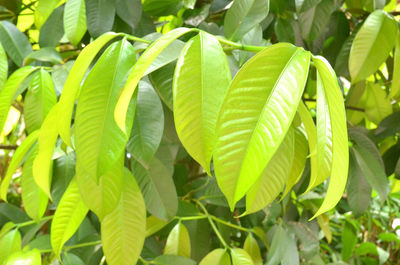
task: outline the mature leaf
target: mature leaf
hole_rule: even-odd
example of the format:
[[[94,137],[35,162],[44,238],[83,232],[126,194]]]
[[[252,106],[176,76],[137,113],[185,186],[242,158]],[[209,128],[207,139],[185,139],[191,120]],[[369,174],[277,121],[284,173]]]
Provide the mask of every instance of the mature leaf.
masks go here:
[[[108,172],[111,167],[122,154],[124,150],[128,138],[120,129],[115,122],[113,117],[115,108],[120,90],[121,84],[135,60],[135,53],[132,46],[125,39],[111,44],[102,55],[88,75],[82,87],[76,110],[75,125],[75,141],[77,160],[81,167],[93,178],[98,180],[100,176]],[[132,108],[130,111],[130,121],[127,126],[131,126],[133,117]]]
[[[119,17],[132,28],[135,28],[138,24],[142,17],[142,5],[140,0],[116,0],[115,7],[116,7],[116,11]]]
[[[51,230],[51,244],[54,251],[57,256],[60,256],[62,248],[69,238],[75,233],[85,217],[88,211],[88,209],[85,204],[84,204],[80,194],[78,185],[75,178],[73,178],[70,183],[61,200],[57,208],[52,221]]]
[[[18,69],[11,75],[7,81],[4,86],[0,91],[0,132],[2,132],[7,118],[10,107],[13,102],[18,96],[19,94],[23,92],[24,87],[21,86],[27,78],[37,69],[31,66],[27,66]]]
[[[155,16],[162,16],[173,15],[177,13],[181,7],[182,6],[181,2],[183,1],[179,0],[144,0],[142,1],[143,5],[143,11],[150,15]]]
[[[343,99],[337,80],[335,73],[326,60],[319,56],[315,57],[312,57],[318,72],[318,76],[321,80],[320,84],[324,88],[318,91],[324,91],[325,99],[328,106],[328,113],[324,113],[329,116],[329,126],[326,127],[327,130],[331,130],[332,138],[332,160],[331,165],[330,180],[327,193],[323,202],[320,208],[315,215],[316,216],[334,207],[340,199],[345,188],[347,180],[349,155],[348,148],[348,140]],[[310,184],[314,185],[319,182],[318,179],[315,181],[310,180]]]
[[[251,257],[253,261],[254,265],[261,265],[263,262],[261,255],[260,248],[259,248],[257,240],[251,235],[253,234],[249,234],[246,239],[244,243],[244,249]]]
[[[28,264],[26,265],[41,265],[41,254],[39,250],[37,249],[32,249],[34,250],[26,251],[16,252],[10,255],[4,265]]]
[[[257,181],[251,188],[247,194],[246,199],[246,214],[248,214],[261,210],[274,200],[282,190],[287,180],[290,173],[294,157],[294,130],[290,127],[283,141],[264,170],[261,177]]]
[[[393,17],[381,10],[377,10],[370,14],[358,32],[355,38],[350,52],[349,63],[349,67],[352,83],[355,83],[366,78],[378,70],[382,63],[385,62],[395,44],[398,28],[397,24]]]
[[[62,5],[55,9],[51,14],[46,21],[42,26],[40,30],[39,37],[39,43],[40,47],[55,47],[63,36],[64,34],[64,26],[63,22],[64,12],[64,5]]]
[[[291,23],[290,20],[286,19],[278,18],[275,23],[274,26],[275,34],[276,34],[279,41],[282,42],[288,42],[294,44],[295,44],[295,33]]]
[[[27,37],[13,24],[7,21],[0,21],[0,41],[5,50],[9,56],[14,62],[17,66],[22,67],[23,59],[32,52],[32,48],[30,43]]]
[[[54,64],[62,64],[63,60],[61,54],[54,48],[50,47],[46,47],[33,52],[24,58],[24,65],[28,65],[35,61],[48,62]]]
[[[12,254],[21,250],[21,236],[20,232],[16,229],[10,231],[0,239],[0,264],[4,264],[7,258],[8,257]]]
[[[38,153],[33,163],[33,174],[35,181],[40,188],[45,192],[47,196],[51,199],[51,191],[50,191],[52,175],[52,159],[53,153],[56,143],[58,137],[58,133],[57,128],[53,125],[57,123],[59,111],[58,109],[58,105],[54,105],[48,114],[43,123],[40,129],[38,140]]]
[[[67,37],[74,46],[77,46],[81,40],[87,29],[86,18],[86,11],[85,0],[68,0],[65,6],[64,19],[64,30]]]
[[[158,148],[163,134],[164,126],[164,115],[161,100],[148,82],[140,82],[139,85],[137,103],[134,122],[131,134],[127,147],[128,152],[147,169],[148,165]]]
[[[270,250],[268,253],[268,262],[265,264],[268,265],[280,264],[285,254],[285,250],[287,249],[289,239],[287,238],[292,239],[288,236],[288,232],[285,230],[280,226],[276,226],[276,228],[274,232],[271,244]]]
[[[346,106],[357,107],[361,109],[365,109],[365,103],[366,95],[365,91],[366,87],[366,82],[361,81],[351,86],[350,90],[346,96],[346,101],[345,99]],[[352,110],[348,108],[349,109],[346,109],[347,120],[355,125],[360,123],[365,117],[365,113],[361,111],[356,110]]]
[[[165,265],[178,265],[176,264],[183,265],[196,265],[197,263],[193,260],[185,257],[174,255],[161,255],[154,259],[154,262],[156,262],[156,264]]]
[[[348,130],[349,135],[356,145],[361,146],[367,150],[379,163],[382,167],[383,169],[384,167],[384,163],[382,157],[378,148],[371,138],[368,135],[369,131],[366,129],[362,127],[353,127]]]
[[[230,257],[227,251],[224,249],[219,248],[214,250],[209,253],[200,261],[199,265],[231,265]]]
[[[227,198],[231,208],[253,185],[259,178],[272,157],[282,142],[292,122],[302,95],[308,72],[310,55],[302,49],[286,43],[281,43],[267,48],[250,59],[239,71],[233,80],[223,103],[217,126],[217,141],[214,156],[214,167],[218,183],[222,191]]]
[[[357,232],[354,226],[348,222],[346,221],[344,225],[344,228],[342,232],[341,239],[343,246],[341,250],[342,260],[347,261],[353,255],[353,251],[356,245],[357,241]]]
[[[268,14],[269,10],[269,0],[235,0],[231,6],[226,13],[224,21],[224,32],[226,37],[234,41],[240,40],[247,32],[266,18]]]
[[[0,42],[0,90],[2,90],[7,80],[8,74],[8,61],[6,53],[3,47]]]
[[[399,99],[400,95],[400,34],[398,33],[395,49],[394,56],[394,65],[393,72],[392,85],[391,90],[389,96],[391,98]]]
[[[40,0],[35,10],[34,16],[35,20],[35,25],[37,29],[40,29],[41,27],[45,22],[57,6],[61,0]]]
[[[53,205],[58,205],[59,202],[63,194],[67,188],[70,182],[75,175],[75,165],[76,167],[75,158],[75,154],[72,152],[61,156],[54,160],[53,167],[53,173],[51,190],[52,200]]]
[[[149,79],[152,85],[165,105],[171,110],[173,110],[173,98],[172,91],[173,79],[175,68],[175,63],[169,63],[163,67],[156,70],[150,74],[149,75]]]
[[[210,164],[215,144],[216,134],[216,126],[218,117],[224,96],[230,83],[231,77],[228,63],[222,48],[217,39],[208,33],[201,32],[189,41],[185,47],[177,63],[174,78],[173,88],[174,116],[175,126],[179,137],[183,145],[190,155],[210,174]]]
[[[231,248],[231,253],[232,265],[254,265],[253,261],[249,254],[243,249],[237,248],[233,248],[232,250]]]
[[[144,201],[139,189],[134,178],[129,171],[125,169],[120,201],[116,209],[103,219],[101,226],[103,249],[108,264],[113,265],[126,265],[135,264],[139,256],[143,246],[146,232],[146,211]]]
[[[367,83],[366,92],[366,100],[364,104],[365,112],[367,118],[376,124],[379,124],[382,120],[388,116],[393,112],[391,102],[387,95],[385,91],[379,84],[371,83]]]
[[[157,232],[168,224],[168,222],[157,218],[156,217],[151,215],[152,216],[147,217],[146,222],[146,237],[148,237],[152,235]]]
[[[86,5],[87,5],[86,9],[87,23],[88,31],[92,37],[96,38],[102,34],[111,30],[114,22],[116,4],[112,1],[106,0],[86,0]]]
[[[377,140],[382,140],[387,137],[395,135],[396,133],[400,131],[400,112],[396,112],[392,114],[383,119],[380,123],[378,127],[375,131],[375,135]]]
[[[126,116],[130,101],[140,80],[146,71],[152,63],[163,50],[167,48],[173,41],[185,34],[190,32],[197,31],[197,29],[180,28],[176,28],[161,37],[151,44],[141,56],[135,64],[130,73],[127,80],[125,87],[124,87],[120,96],[116,107],[114,116],[117,123],[121,130],[126,131]]]
[[[185,226],[180,222],[177,223],[168,236],[164,251],[164,254],[175,255],[187,257],[189,258],[191,254],[191,250],[190,239],[189,234]]]
[[[63,140],[67,145],[72,146],[71,141],[71,134],[70,130],[72,115],[76,98],[79,93],[80,87],[85,75],[88,68],[100,50],[109,42],[120,35],[113,33],[106,33],[87,46],[83,50],[79,55],[72,68],[65,83],[59,102],[62,107],[62,111],[61,111],[58,119],[59,121],[58,127],[60,135]]]
[[[17,169],[20,165],[26,155],[38,138],[39,134],[39,131],[35,131],[28,135],[18,148],[16,150],[10,162],[9,162],[6,174],[1,183],[0,192],[0,196],[2,200],[7,201],[7,191],[13,175]]]
[[[52,78],[48,72],[42,69],[34,74],[27,92],[24,103],[24,119],[28,132],[32,132],[39,129],[50,110],[56,103],[57,99]]]
[[[22,173],[21,182],[22,195],[22,199],[26,213],[34,220],[39,223],[41,218],[44,214],[47,208],[48,200],[47,196],[40,188],[36,183],[33,176],[32,168],[34,159],[37,154],[37,146],[35,146],[27,160],[25,161]]]

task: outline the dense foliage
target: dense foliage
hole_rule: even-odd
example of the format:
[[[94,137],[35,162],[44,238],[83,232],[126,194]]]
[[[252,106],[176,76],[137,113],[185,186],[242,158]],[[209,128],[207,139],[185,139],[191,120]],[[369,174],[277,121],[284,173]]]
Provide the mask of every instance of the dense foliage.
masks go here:
[[[1,176],[0,203],[0,265],[25,264],[115,265],[152,264],[172,265],[347,264],[400,264],[400,163],[400,125],[400,36],[399,29],[400,5],[396,0],[94,0],[0,0],[0,172]]]

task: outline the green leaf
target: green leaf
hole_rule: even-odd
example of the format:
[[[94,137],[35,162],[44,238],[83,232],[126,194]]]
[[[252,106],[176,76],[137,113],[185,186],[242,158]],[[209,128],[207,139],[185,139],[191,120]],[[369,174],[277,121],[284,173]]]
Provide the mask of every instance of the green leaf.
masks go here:
[[[32,52],[32,48],[30,43],[27,37],[13,24],[7,21],[0,21],[0,41],[5,50],[9,56],[14,62],[17,66],[22,67],[23,59]]]
[[[185,257],[173,255],[161,255],[154,259],[154,261],[156,264],[163,265],[196,265],[197,263],[193,260]]]
[[[115,11],[116,7],[114,1],[104,0],[86,0],[87,10],[87,25],[89,33],[92,37],[96,38],[102,34],[111,30],[114,23]]]
[[[54,160],[53,167],[53,172],[51,192],[52,197],[53,201],[51,202],[55,205],[58,205],[63,193],[64,193],[68,186],[71,180],[75,174],[75,165],[76,167],[75,158],[75,154],[71,152],[72,153],[66,153],[65,155],[61,156]]]
[[[348,141],[345,112],[343,99],[335,73],[328,63],[324,58],[318,56],[313,58],[313,60],[317,69],[317,74],[321,81],[319,84],[324,88],[317,91],[323,91],[325,96],[325,100],[328,106],[327,113],[324,114],[329,116],[329,124],[326,128],[328,131],[331,130],[332,138],[332,160],[331,165],[330,180],[327,193],[323,202],[320,208],[315,215],[316,216],[334,207],[340,199],[345,188],[347,180],[348,170],[349,151],[348,150]],[[318,183],[318,180],[313,182],[310,179],[310,183]]]
[[[11,255],[9,257],[5,263],[5,265],[14,265],[18,264],[35,265],[40,265],[42,264],[41,259],[41,254],[39,250],[38,249],[34,249],[30,251],[23,251],[14,253]]]
[[[231,265],[230,257],[229,256],[228,252],[224,249],[219,248],[214,250],[209,253],[200,261],[199,265]]]
[[[142,5],[141,0],[116,0],[115,3],[116,11],[118,16],[126,23],[132,28],[135,28],[139,23],[142,17]]]
[[[64,17],[64,30],[66,35],[69,40],[74,46],[78,45],[85,33],[87,29],[86,18],[86,8],[84,0],[68,0],[65,6]]]
[[[24,61],[24,65],[28,65],[32,63],[34,61],[48,62],[54,64],[62,64],[63,60],[61,54],[54,48],[50,47],[46,47],[33,52],[26,57],[25,57]]]
[[[294,130],[290,127],[283,141],[268,164],[263,171],[262,175],[252,187],[247,194],[246,199],[246,214],[253,213],[262,209],[265,207],[275,199],[283,189],[291,170],[294,156]]]
[[[57,127],[53,125],[57,124],[59,113],[58,106],[56,103],[52,108],[46,117],[40,129],[38,140],[38,153],[33,163],[33,174],[35,181],[40,188],[45,192],[47,196],[51,199],[51,192],[50,192],[52,173],[52,158],[58,135]]]
[[[183,145],[189,154],[210,174],[210,164],[215,144],[216,134],[216,126],[218,117],[224,96],[230,83],[231,78],[229,66],[223,50],[217,39],[208,33],[201,32],[189,41],[186,45],[177,63],[174,76],[173,93],[173,104],[175,126],[179,137]]]
[[[353,255],[353,251],[357,243],[357,232],[354,226],[348,222],[346,221],[344,225],[344,228],[341,235],[342,247],[341,251],[342,259],[345,261],[349,260],[352,255]]]
[[[261,255],[260,248],[259,248],[257,240],[251,235],[253,234],[249,234],[245,240],[243,249],[250,255],[254,263],[254,265],[261,265],[263,262]]]
[[[21,182],[22,195],[22,199],[26,213],[34,220],[39,223],[41,218],[44,214],[47,208],[48,200],[47,196],[40,188],[36,183],[33,176],[32,168],[34,159],[37,154],[37,145],[34,149],[24,164],[22,173]]]
[[[352,83],[355,83],[366,78],[378,70],[382,63],[384,63],[395,45],[398,28],[397,24],[393,17],[381,10],[377,10],[370,14],[358,32],[355,38],[350,52],[349,63],[349,67]]]
[[[141,56],[136,63],[132,69],[128,77],[125,87],[124,87],[120,96],[116,107],[114,116],[117,124],[125,133],[126,130],[126,116],[130,101],[140,80],[148,68],[161,52],[175,40],[185,34],[190,32],[197,31],[197,29],[180,28],[176,28],[161,37],[151,44]]]
[[[376,190],[381,200],[381,201],[385,201],[387,196],[389,192],[389,187],[387,178],[384,169],[379,161],[371,154],[369,150],[361,146],[356,145],[352,148],[356,161],[364,176],[373,189]]]
[[[8,61],[6,53],[3,47],[0,42],[0,90],[2,90],[7,80],[8,74]]]
[[[232,250],[231,248],[231,253],[232,265],[254,265],[253,261],[249,254],[243,249],[237,248],[233,248]]]
[[[172,230],[168,236],[165,247],[164,252],[164,254],[175,255],[182,256],[190,258],[191,253],[191,249],[190,240],[189,234],[185,226],[180,222],[178,222]]]
[[[88,209],[82,200],[76,180],[73,178],[70,183],[61,200],[57,208],[52,221],[51,230],[51,244],[54,251],[57,256],[60,256],[63,247],[65,243],[76,232],[83,220],[86,216]]]
[[[126,169],[125,170],[120,201],[116,209],[103,219],[101,226],[103,249],[108,264],[113,265],[127,265],[136,264],[143,246],[146,232],[146,211],[143,198],[132,174]]]
[[[71,253],[64,253],[62,256],[62,264],[67,265],[86,265],[79,257]]]
[[[392,81],[392,85],[391,90],[389,96],[390,98],[399,99],[400,95],[400,33],[398,32],[394,55],[394,64]]]
[[[4,264],[7,258],[12,254],[21,250],[21,237],[20,232],[16,229],[10,231],[0,239],[0,264]]]
[[[76,179],[84,202],[88,207],[91,210],[97,215],[100,220],[103,220],[105,216],[111,213],[117,206],[119,202],[121,193],[124,172],[123,171],[123,156],[121,156],[106,174],[100,177],[98,185],[95,179],[91,176],[78,164],[76,170]]]
[[[245,194],[258,179],[283,140],[292,122],[302,95],[308,74],[310,54],[302,49],[286,43],[281,43],[269,47],[260,52],[250,59],[239,71],[233,80],[223,103],[217,126],[217,141],[214,156],[214,164],[215,172],[219,186],[227,198],[231,208]]]
[[[157,218],[156,217],[151,215],[152,216],[147,217],[146,222],[146,237],[148,237],[152,235],[157,232],[168,224],[168,222]]]
[[[379,124],[382,120],[388,116],[393,112],[391,102],[387,95],[385,91],[381,85],[373,83],[368,82],[366,89],[366,100],[364,104],[365,112],[367,118],[376,124]]]
[[[45,22],[57,6],[59,4],[60,0],[40,0],[37,2],[39,2],[35,10],[34,17],[35,21],[35,25],[37,29],[40,29],[41,27]]]
[[[12,157],[11,161],[9,162],[6,174],[1,183],[0,192],[0,196],[2,200],[7,201],[7,191],[13,175],[20,165],[26,155],[38,138],[39,134],[39,131],[35,131],[28,135],[21,144],[16,150]]]
[[[366,93],[365,94],[366,82],[361,81],[351,86],[350,90],[346,96],[346,98],[345,102],[347,106],[357,107],[361,109],[365,109],[365,105]],[[355,125],[360,123],[365,117],[365,113],[361,111],[346,109],[347,120]]]
[[[224,21],[224,32],[226,37],[231,40],[235,41],[239,40],[250,30],[266,18],[268,14],[269,10],[269,0],[235,0],[231,6],[226,13]]]
[[[77,95],[79,94],[81,83],[85,76],[87,70],[94,59],[100,50],[109,42],[120,35],[113,33],[106,33],[85,47],[79,55],[73,66],[70,71],[68,77],[66,81],[59,101],[59,105],[62,105],[62,110],[58,118],[59,122],[58,126],[60,135],[63,140],[67,145],[72,146],[71,141],[71,133],[70,129],[72,116],[73,111]]]
[[[147,169],[149,164],[160,144],[164,128],[164,115],[161,101],[158,96],[149,83],[143,81],[139,83],[138,95],[134,123],[132,128],[131,137],[128,143],[127,148],[128,152]]]
[[[23,92],[21,88],[23,83],[36,69],[36,68],[30,66],[26,66],[18,69],[11,75],[4,86],[0,91],[0,132],[2,131],[7,118],[10,107],[13,102],[18,96],[19,94]]]
[[[56,103],[57,99],[52,78],[48,72],[42,69],[41,69],[34,74],[24,100],[24,119],[28,133],[39,129],[50,110]]]
[[[278,40],[281,42],[288,42],[294,44],[295,44],[295,33],[292,25],[290,21],[287,19],[278,18],[275,23],[274,26],[274,30]]]
[[[351,148],[350,164],[349,173],[349,181],[347,189],[348,202],[350,207],[352,211],[355,216],[359,216],[365,212],[368,208],[370,203],[371,197],[371,188],[366,179],[360,167],[355,159],[354,154],[353,148]]]
[[[46,21],[42,26],[40,30],[39,37],[39,43],[40,47],[56,47],[61,38],[63,37],[64,33],[64,26],[63,22],[64,10],[64,5],[61,5],[53,11]]]
[[[148,76],[151,83],[154,88],[165,105],[171,110],[173,110],[173,98],[172,91],[173,79],[175,68],[175,63],[169,63],[163,67],[158,69],[151,73]]]
[[[152,16],[162,16],[173,15],[177,13],[181,7],[182,5],[182,1],[180,0],[142,0],[143,10],[143,11]]]
[[[82,87],[76,110],[75,121],[75,141],[77,161],[84,170],[93,178],[98,180],[100,176],[108,172],[111,167],[122,154],[128,139],[115,122],[113,117],[114,111],[121,85],[125,77],[135,60],[135,53],[132,46],[125,39],[111,44],[102,55],[88,75]],[[131,126],[133,119],[132,112],[135,109],[131,109],[129,126]]]
[[[286,250],[288,246],[288,242],[291,238],[289,236],[287,231],[285,230],[280,226],[276,226],[273,236],[270,249],[268,253],[268,261],[265,265],[275,265],[280,264],[285,254],[285,250]]]

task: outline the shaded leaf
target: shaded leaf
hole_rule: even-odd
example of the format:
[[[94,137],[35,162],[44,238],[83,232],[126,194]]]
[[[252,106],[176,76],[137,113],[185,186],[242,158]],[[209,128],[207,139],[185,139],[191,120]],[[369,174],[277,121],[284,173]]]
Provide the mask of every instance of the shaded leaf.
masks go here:
[[[65,6],[64,19],[64,30],[67,37],[74,46],[77,46],[81,40],[87,29],[86,14],[86,6],[84,0],[68,0]]]
[[[30,43],[27,37],[13,24],[7,21],[0,21],[0,41],[5,50],[9,56],[14,62],[17,66],[22,67],[23,59],[32,52],[32,48]]]

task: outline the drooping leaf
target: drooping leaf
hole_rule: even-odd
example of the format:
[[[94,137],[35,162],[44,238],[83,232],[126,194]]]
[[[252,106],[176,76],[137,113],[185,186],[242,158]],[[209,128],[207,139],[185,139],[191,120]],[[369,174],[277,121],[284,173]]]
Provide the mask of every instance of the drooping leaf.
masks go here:
[[[61,5],[53,11],[46,21],[42,26],[40,30],[39,37],[39,43],[40,47],[55,47],[63,36],[64,34],[64,26],[63,22],[64,12],[64,5]]]
[[[146,211],[144,201],[139,189],[133,176],[126,168],[125,170],[120,201],[116,209],[103,219],[101,226],[103,249],[108,264],[113,265],[126,265],[135,264],[139,256],[143,246],[146,232]]]
[[[21,184],[22,194],[21,192],[22,199],[26,213],[34,220],[39,223],[41,218],[44,214],[47,208],[48,200],[47,196],[40,188],[36,183],[33,176],[32,168],[34,159],[37,154],[37,146],[35,146],[28,158],[25,162],[23,168],[21,180]]]
[[[116,122],[121,130],[126,131],[126,116],[130,101],[140,80],[148,68],[161,52],[165,49],[175,40],[181,36],[187,33],[192,32],[198,29],[178,28],[169,32],[161,37],[151,44],[141,56],[135,64],[130,73],[127,80],[126,84],[123,89],[118,101],[114,114]]]
[[[269,0],[235,0],[231,6],[226,13],[224,21],[224,32],[226,37],[234,41],[240,40],[246,33],[263,20],[267,17],[269,10]]]
[[[243,249],[250,255],[253,261],[254,265],[261,265],[263,262],[261,255],[260,248],[259,248],[257,240],[251,235],[253,234],[249,234],[246,239],[244,243]]]
[[[175,68],[175,63],[169,63],[163,67],[158,69],[150,74],[149,75],[149,79],[152,85],[165,105],[171,110],[173,110],[173,98],[172,91],[173,79]]]
[[[72,153],[66,153],[65,155],[61,156],[54,160],[53,167],[53,173],[51,191],[52,199],[52,203],[57,206],[63,194],[67,188],[70,182],[75,175],[75,165],[76,167],[75,158],[75,154],[71,152]]]
[[[62,105],[62,111],[61,111],[58,119],[59,121],[58,128],[60,136],[67,145],[72,146],[71,141],[71,132],[70,130],[72,115],[76,98],[79,93],[81,83],[85,75],[88,68],[100,50],[109,42],[120,35],[113,33],[106,33],[85,47],[80,54],[71,69],[67,79],[64,86],[63,91],[60,97],[59,105]]]
[[[114,43],[109,46],[97,62],[87,77],[82,87],[76,110],[75,121],[75,141],[77,161],[84,170],[93,178],[98,180],[100,176],[108,172],[111,167],[122,154],[128,138],[120,129],[115,122],[113,117],[114,111],[121,85],[125,77],[135,60],[135,54],[133,48],[125,39]],[[130,111],[128,126],[131,126],[133,120],[133,107]]]
[[[87,25],[89,33],[92,37],[96,38],[102,34],[111,30],[114,22],[116,4],[112,1],[106,0],[86,0],[86,5]]]
[[[21,235],[18,229],[13,229],[3,236],[0,240],[0,264],[4,264],[7,258],[12,254],[21,250]]]
[[[369,132],[368,130],[362,127],[353,127],[348,130],[349,135],[351,139],[356,145],[361,146],[364,148],[378,161],[382,168],[385,168],[384,163],[382,157],[378,148],[374,142],[370,137],[368,134]]]
[[[323,90],[328,107],[326,115],[329,115],[329,126],[325,129],[331,130],[332,136],[332,160],[331,165],[330,180],[327,193],[321,206],[315,215],[316,216],[334,207],[340,199],[345,188],[347,180],[349,155],[348,148],[348,140],[344,104],[343,99],[335,73],[326,60],[319,56],[315,57],[312,57],[318,72],[318,76],[321,80],[320,85],[323,85]],[[310,180],[310,184],[320,182]]]
[[[384,89],[378,84],[368,82],[366,89],[366,99],[364,104],[365,112],[367,118],[376,124],[379,124],[382,120],[388,116],[393,112],[391,102],[386,93]]]
[[[37,249],[32,249],[34,250],[26,251],[16,252],[10,255],[5,263],[5,265],[14,265],[18,264],[35,265],[40,265],[42,264],[41,259],[41,254],[39,250]]]
[[[275,23],[274,27],[275,33],[276,34],[279,41],[282,42],[288,42],[294,44],[295,44],[295,34],[292,26],[290,20],[286,19],[278,18]]]
[[[180,222],[177,223],[168,236],[164,251],[164,254],[175,255],[187,257],[189,258],[191,254],[191,250],[190,239],[189,234],[185,226]]]
[[[18,148],[16,150],[8,166],[6,174],[1,183],[0,192],[0,196],[2,200],[7,201],[7,191],[13,175],[17,169],[20,165],[26,155],[38,138],[39,134],[39,131],[35,131],[28,135]]]
[[[214,156],[214,167],[218,183],[222,191],[227,198],[231,208],[250,188],[258,179],[283,140],[295,115],[305,84],[308,72],[310,55],[302,49],[286,43],[281,43],[269,47],[260,52],[250,59],[239,71],[233,80],[223,103],[217,126],[217,141]]]
[[[40,0],[37,6],[34,14],[35,20],[35,25],[37,29],[40,29],[41,27],[45,22],[57,6],[59,4],[60,0]]]
[[[18,69],[11,75],[7,81],[4,86],[0,91],[0,132],[2,131],[7,118],[10,107],[13,102],[23,90],[21,86],[26,79],[37,69],[31,66],[27,66]]]
[[[88,209],[85,204],[84,204],[80,194],[78,185],[74,177],[70,183],[61,200],[54,215],[52,222],[51,229],[51,244],[54,251],[57,256],[60,256],[63,247],[65,243],[77,230],[80,225],[85,217],[88,211]]]
[[[215,144],[216,134],[216,126],[218,117],[224,96],[229,86],[231,77],[228,63],[222,48],[217,39],[208,33],[200,32],[198,35],[190,40],[185,47],[178,61],[174,76],[173,93],[173,104],[175,126],[179,137],[183,145],[190,155],[210,174],[210,164]]]
[[[65,6],[64,19],[64,30],[67,37],[71,43],[75,46],[77,46],[81,40],[87,29],[86,18],[86,6],[84,0],[68,0]]]
[[[294,130],[290,127],[283,141],[264,170],[261,177],[257,181],[251,188],[247,194],[246,199],[246,214],[248,214],[261,210],[274,200],[282,190],[290,173],[294,157]]]
[[[24,100],[24,118],[26,126],[28,132],[32,132],[39,129],[50,110],[56,103],[57,99],[52,78],[48,72],[42,69],[34,74]]]
[[[25,35],[13,24],[4,20],[0,22],[0,41],[5,50],[9,56],[14,62],[17,66],[22,67],[23,59],[32,52],[32,48],[30,43]]]
[[[370,14],[358,32],[353,42],[349,59],[349,67],[352,83],[355,83],[366,78],[378,70],[382,63],[385,62],[389,54],[395,45],[398,28],[397,24],[393,17],[392,17],[382,10],[377,10]]]
[[[200,261],[199,265],[231,265],[231,261],[228,252],[224,249],[219,248],[214,250],[209,253]]]
[[[24,60],[24,65],[28,65],[35,61],[46,62],[54,64],[62,64],[63,60],[61,55],[55,48],[49,47],[45,47],[33,52],[26,56]]]
[[[196,262],[193,260],[182,256],[172,255],[161,255],[154,259],[154,262],[161,265],[177,265],[175,264],[184,265],[196,265]]]
[[[355,107],[359,107],[357,108],[364,109],[365,107],[365,103],[366,95],[365,91],[366,87],[366,82],[361,81],[351,86],[350,90],[346,96],[346,101],[345,99],[346,106]],[[359,124],[365,117],[365,113],[362,111],[356,110],[352,110],[349,108],[346,109],[347,120],[355,125]]]
[[[392,81],[392,85],[391,90],[389,95],[391,99],[392,98],[399,99],[400,95],[400,34],[398,33],[395,49],[394,56],[394,64]]]
[[[147,217],[146,222],[146,237],[148,237],[152,235],[157,232],[168,224],[168,222],[157,218],[156,217],[151,215],[152,216]]]
[[[346,221],[344,225],[344,229],[343,229],[341,237],[343,246],[341,250],[342,260],[346,261],[353,255],[353,251],[357,243],[357,232],[354,226],[348,222]]]
[[[142,1],[143,5],[143,11],[150,15],[155,16],[164,16],[176,14],[179,9],[180,9],[182,5],[182,1],[180,0],[144,0]]]
[[[2,90],[7,80],[8,74],[8,62],[6,52],[0,42],[0,90]]]
[[[116,10],[117,13],[120,18],[132,28],[136,27],[140,21],[142,17],[142,4],[140,0],[116,0],[115,4]]]
[[[164,115],[161,101],[156,93],[149,83],[145,82],[140,82],[138,92],[137,104],[135,113],[135,117],[132,129],[131,136],[127,145],[127,149],[130,154],[145,167],[148,167],[148,165],[158,148],[163,134],[164,126]]]
[[[232,265],[254,265],[253,261],[249,254],[243,249],[237,248],[232,248],[230,254],[231,252]]]

